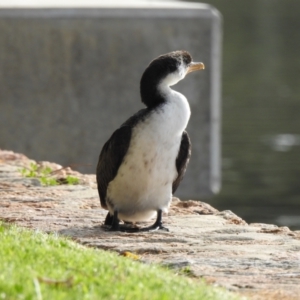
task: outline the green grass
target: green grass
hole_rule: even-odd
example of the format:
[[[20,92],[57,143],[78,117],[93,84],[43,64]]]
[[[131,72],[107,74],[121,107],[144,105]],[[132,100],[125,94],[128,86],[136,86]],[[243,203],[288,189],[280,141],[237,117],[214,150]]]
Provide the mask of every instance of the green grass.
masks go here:
[[[79,179],[76,177],[68,175],[64,178],[58,178],[54,177],[57,171],[53,170],[49,167],[44,167],[36,163],[30,163],[30,167],[24,167],[21,169],[19,169],[19,171],[23,177],[33,178],[37,178],[41,183],[42,185],[49,186],[64,184],[74,185],[79,183]]]
[[[168,299],[198,299],[236,299],[233,295],[224,290],[205,285],[203,282],[175,274],[171,271],[157,266],[151,266],[136,262],[129,258],[118,256],[117,254],[85,247],[65,238],[53,234],[49,235],[39,232],[26,230],[13,225],[8,225],[0,222],[0,299],[56,299],[134,299],[138,300],[155,299],[163,300]]]

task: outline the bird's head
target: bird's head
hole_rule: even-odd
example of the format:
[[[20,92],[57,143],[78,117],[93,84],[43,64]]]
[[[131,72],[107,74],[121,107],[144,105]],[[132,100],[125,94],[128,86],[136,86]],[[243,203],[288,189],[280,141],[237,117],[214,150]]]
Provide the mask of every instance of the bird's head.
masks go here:
[[[199,70],[203,70],[205,68],[203,62],[193,62],[190,54],[186,51],[176,51],[165,54],[158,57],[151,62],[144,72],[141,79],[141,94],[143,102],[148,106],[149,106],[146,99],[152,94],[152,98],[154,92],[159,92],[160,87],[165,86],[170,86],[174,85],[184,78],[188,73]]]
[[[142,80],[144,76],[154,77],[159,78],[159,82],[163,81],[170,86],[174,85],[185,77],[189,73],[195,71],[204,69],[204,64],[200,62],[193,62],[190,54],[186,51],[175,51],[160,56],[152,61],[147,68],[144,73]]]

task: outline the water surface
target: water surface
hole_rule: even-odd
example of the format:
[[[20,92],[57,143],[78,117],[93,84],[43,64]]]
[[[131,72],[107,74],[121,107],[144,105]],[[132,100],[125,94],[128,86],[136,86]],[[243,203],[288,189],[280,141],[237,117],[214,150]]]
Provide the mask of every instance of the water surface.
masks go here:
[[[274,223],[300,229],[300,33],[300,1],[282,0],[253,0],[249,1],[231,0],[212,0],[206,2],[212,4],[222,13],[224,25],[223,56],[223,97],[222,160],[223,184],[221,192],[208,202],[220,209],[230,209],[250,222]]]

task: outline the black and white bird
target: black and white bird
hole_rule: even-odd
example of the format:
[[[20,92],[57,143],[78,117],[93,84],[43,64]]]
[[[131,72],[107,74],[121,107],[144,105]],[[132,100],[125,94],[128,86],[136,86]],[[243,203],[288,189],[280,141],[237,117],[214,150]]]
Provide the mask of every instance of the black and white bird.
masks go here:
[[[162,229],[168,230],[162,225],[162,213],[167,212],[172,199],[172,195],[178,187],[184,175],[191,153],[191,145],[189,137],[185,130],[191,114],[189,104],[185,96],[169,88],[181,80],[190,72],[204,69],[204,64],[193,62],[190,54],[186,51],[175,51],[160,56],[152,61],[143,73],[140,84],[141,100],[147,107],[139,111],[131,117],[114,132],[110,138],[104,145],[100,154],[96,174],[101,206],[109,211],[104,224],[110,226],[110,230],[116,231],[120,230],[129,231],[128,225],[119,225],[120,220],[133,223],[146,221],[156,216],[156,221],[152,226],[141,228],[131,228],[131,231],[144,231]]]

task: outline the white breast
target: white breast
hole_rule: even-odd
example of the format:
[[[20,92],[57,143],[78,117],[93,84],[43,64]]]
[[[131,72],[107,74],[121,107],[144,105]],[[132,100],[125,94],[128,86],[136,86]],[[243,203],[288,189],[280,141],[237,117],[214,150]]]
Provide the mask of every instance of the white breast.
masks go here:
[[[118,210],[120,219],[133,222],[140,221],[145,221],[155,215],[157,210],[160,209],[167,212],[172,196],[172,184],[178,175],[175,164],[179,149],[182,134],[187,125],[190,115],[190,109],[186,98],[182,95],[172,90],[167,102],[152,112],[145,120],[140,122],[133,129],[129,148],[114,180],[110,182],[107,192],[108,203],[108,207],[112,214],[113,208]],[[109,204],[113,203],[114,207]]]

